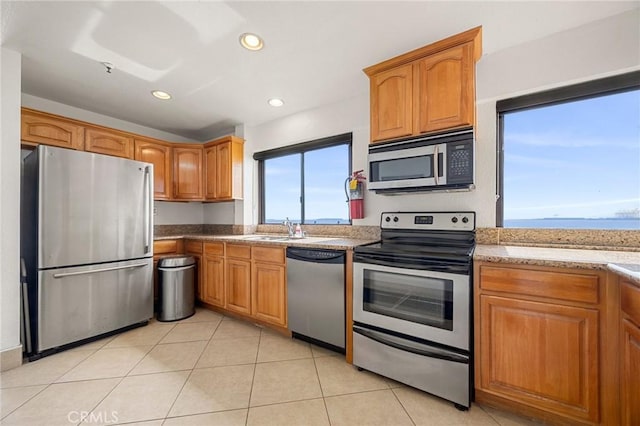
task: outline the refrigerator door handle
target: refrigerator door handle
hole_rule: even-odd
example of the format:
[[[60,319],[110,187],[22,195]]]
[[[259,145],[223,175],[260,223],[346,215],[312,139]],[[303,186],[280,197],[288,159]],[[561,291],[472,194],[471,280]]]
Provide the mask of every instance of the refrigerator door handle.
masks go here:
[[[151,199],[153,192],[151,185],[150,166],[145,166],[144,185],[144,250],[145,254],[150,254],[151,234]]]
[[[91,274],[110,271],[128,269],[143,267],[147,266],[147,263],[141,263],[135,264],[122,266],[103,268],[84,271],[64,273],[58,273],[53,275],[54,278],[62,278],[72,276]]]

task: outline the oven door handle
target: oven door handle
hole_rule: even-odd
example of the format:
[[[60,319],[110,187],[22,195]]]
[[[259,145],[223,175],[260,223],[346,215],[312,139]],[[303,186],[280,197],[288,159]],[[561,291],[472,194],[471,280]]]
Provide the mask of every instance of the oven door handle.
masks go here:
[[[412,345],[403,344],[399,342],[391,336],[388,336],[380,332],[365,329],[357,326],[353,326],[353,332],[360,334],[375,341],[402,351],[410,352],[419,355],[434,358],[465,364],[469,364],[469,357],[445,350],[425,345],[415,342],[411,342]]]

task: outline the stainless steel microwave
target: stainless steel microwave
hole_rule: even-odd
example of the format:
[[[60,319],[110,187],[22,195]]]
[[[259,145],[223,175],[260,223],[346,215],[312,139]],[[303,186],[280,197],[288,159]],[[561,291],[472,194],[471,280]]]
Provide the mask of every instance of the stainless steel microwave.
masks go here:
[[[474,183],[474,140],[473,129],[453,132],[403,141],[372,145],[369,149],[368,161],[369,165],[369,181],[368,188],[379,193],[412,192],[435,190],[460,189],[470,189]]]

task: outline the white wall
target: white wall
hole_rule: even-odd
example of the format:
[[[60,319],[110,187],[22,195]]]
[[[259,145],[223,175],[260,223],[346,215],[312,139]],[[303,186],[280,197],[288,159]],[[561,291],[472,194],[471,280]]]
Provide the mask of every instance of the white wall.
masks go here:
[[[625,72],[640,68],[640,10],[632,11],[481,57],[477,68],[476,189],[468,192],[413,194],[397,196],[386,196],[368,192],[365,196],[365,219],[353,221],[355,225],[378,225],[381,212],[389,210],[471,210],[477,212],[477,226],[482,227],[495,227],[496,173],[496,122],[495,101],[515,96]],[[245,195],[252,194],[252,203],[244,202],[244,223],[257,223],[257,166],[251,157],[254,152],[353,131],[353,170],[365,169],[369,136],[369,106],[368,93],[357,98],[292,115],[288,117],[253,127],[245,126],[245,167],[252,171],[245,175]]]
[[[87,122],[134,133],[142,135],[172,142],[201,142],[192,139],[129,122],[78,108],[68,105],[24,93],[22,95],[22,106]]]
[[[203,205],[199,202],[171,202],[155,201],[154,204],[155,209],[154,224],[157,225],[182,224],[200,224],[205,223],[203,217]]]
[[[19,230],[20,226],[20,166],[21,162],[20,143],[20,101],[21,79],[21,54],[1,47],[0,55],[0,209],[0,352],[20,346],[20,310],[20,278],[19,274],[20,246]]]

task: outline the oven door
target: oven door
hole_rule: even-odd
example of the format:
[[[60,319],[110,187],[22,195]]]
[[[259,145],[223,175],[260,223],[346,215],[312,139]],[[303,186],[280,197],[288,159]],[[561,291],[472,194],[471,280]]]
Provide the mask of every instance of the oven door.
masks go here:
[[[447,183],[445,166],[447,144],[438,144],[412,148],[399,148],[392,150],[380,152],[370,152],[368,159],[369,163],[370,179],[368,186],[370,190],[414,188],[442,185]]]
[[[469,350],[470,340],[470,277],[466,275],[377,265],[372,263],[354,262],[353,273],[353,321],[464,350]]]

